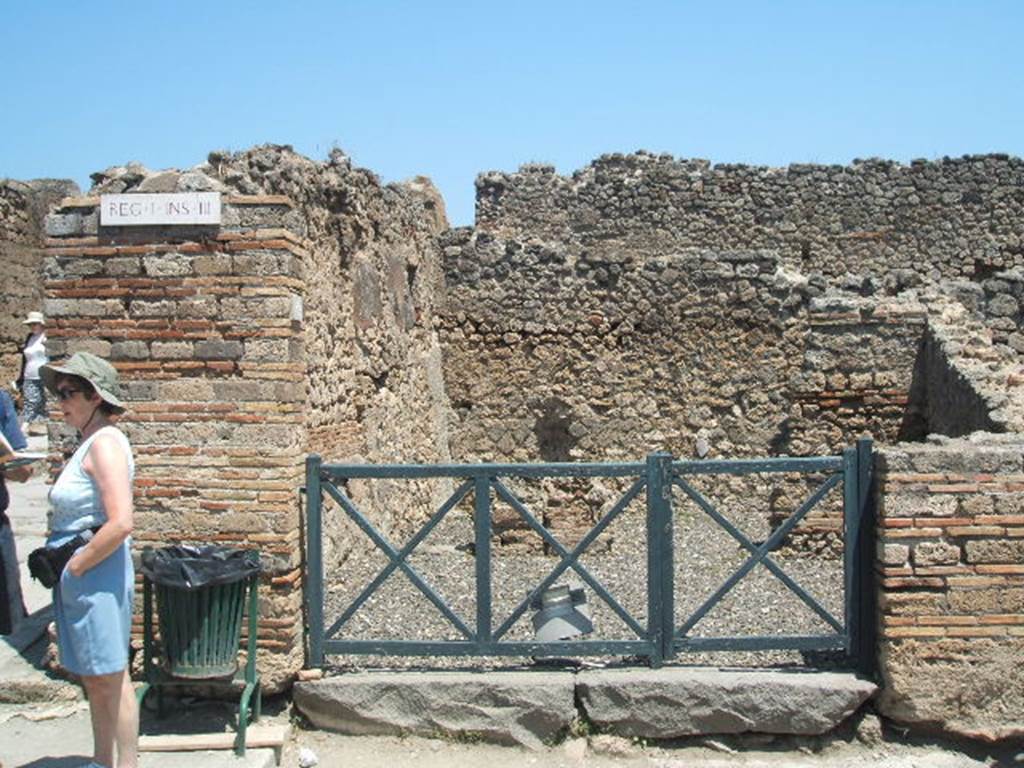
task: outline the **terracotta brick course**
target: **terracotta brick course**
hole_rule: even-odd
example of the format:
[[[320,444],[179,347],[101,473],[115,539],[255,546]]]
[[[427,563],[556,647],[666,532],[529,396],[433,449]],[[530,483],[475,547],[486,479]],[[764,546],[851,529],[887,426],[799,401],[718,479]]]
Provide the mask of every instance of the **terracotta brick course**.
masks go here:
[[[939,528],[918,527],[901,527],[899,528],[893,528],[885,531],[884,536],[885,539],[895,539],[936,538],[943,535],[943,529]]]
[[[920,615],[913,618],[917,624],[924,626],[973,626],[980,623],[979,618],[974,616],[940,615]]]
[[[888,627],[882,626],[880,633],[881,637],[887,639],[916,638],[940,638],[946,636],[946,630],[940,627]]]
[[[942,578],[932,577],[894,577],[892,578],[883,578],[881,584],[882,588],[888,590],[910,588],[941,588],[945,586],[945,582]]]
[[[978,626],[976,627],[950,627],[946,629],[946,634],[950,637],[976,638],[989,637],[1001,637],[1007,634],[1006,628],[999,626]]]
[[[1024,515],[980,515],[973,521],[982,526],[989,525],[1024,526]]]
[[[1024,625],[1024,614],[1001,614],[997,615],[983,615],[979,617],[979,622],[982,624],[1014,625]]]
[[[974,566],[979,574],[993,574],[1020,575],[1024,576],[1024,565],[1018,564],[978,564]]]
[[[955,566],[923,566],[913,568],[913,575],[922,576],[946,576],[960,574],[970,574],[976,572],[969,566],[953,565]]]

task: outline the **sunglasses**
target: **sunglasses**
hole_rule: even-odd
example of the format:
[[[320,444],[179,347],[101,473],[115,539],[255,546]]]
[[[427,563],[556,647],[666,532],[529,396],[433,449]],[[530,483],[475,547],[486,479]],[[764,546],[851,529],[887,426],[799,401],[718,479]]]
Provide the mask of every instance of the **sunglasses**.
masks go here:
[[[71,398],[76,394],[82,392],[82,389],[67,387],[62,388],[58,388],[56,392],[58,399],[62,402]]]

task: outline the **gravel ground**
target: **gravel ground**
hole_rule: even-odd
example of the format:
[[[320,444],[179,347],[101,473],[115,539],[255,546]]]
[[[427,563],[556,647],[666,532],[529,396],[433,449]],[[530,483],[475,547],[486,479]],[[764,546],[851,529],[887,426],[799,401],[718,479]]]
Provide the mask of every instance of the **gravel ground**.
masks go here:
[[[716,605],[689,634],[694,637],[806,634],[831,634],[831,628],[761,564]],[[677,627],[745,561],[747,552],[708,516],[677,492],[675,503],[675,614]],[[470,498],[454,509],[412,553],[409,563],[472,630],[475,622],[475,562]],[[461,635],[404,575],[396,570],[336,635],[340,639],[461,640]],[[646,556],[644,503],[642,495],[591,545],[579,560],[641,626],[646,626]],[[496,628],[559,561],[555,555],[545,553],[539,536],[531,532],[526,543],[492,547],[492,587],[493,623]],[[325,617],[329,626],[388,562],[348,520],[340,524],[341,513],[327,506],[327,526],[347,530],[339,537],[366,543],[351,550],[342,564],[326,576]],[[841,549],[824,547],[820,554],[785,547],[771,554],[774,561],[840,622],[843,618],[843,581]],[[778,485],[732,477],[726,481],[705,480],[702,489],[720,511],[757,543],[770,534],[766,510],[779,495]],[[834,653],[782,651],[738,652],[680,653],[674,663],[726,666],[831,666],[839,659]],[[503,667],[532,663],[530,658],[331,656],[329,662],[342,668],[403,667]],[[631,628],[589,587],[585,587],[596,631],[587,639],[636,640]],[[594,518],[609,511],[624,486],[605,480],[603,485],[577,491],[575,499],[601,501]],[[525,612],[503,640],[533,640],[530,611]],[[822,508],[831,515],[841,514],[841,488],[835,489]],[[397,549],[411,537],[415,530],[395,532],[389,538]],[[569,550],[580,537],[558,533],[561,543]],[[638,660],[604,656],[591,661],[608,664]],[[514,486],[513,491],[528,499],[537,488]],[[580,582],[578,575],[562,576],[557,583]]]

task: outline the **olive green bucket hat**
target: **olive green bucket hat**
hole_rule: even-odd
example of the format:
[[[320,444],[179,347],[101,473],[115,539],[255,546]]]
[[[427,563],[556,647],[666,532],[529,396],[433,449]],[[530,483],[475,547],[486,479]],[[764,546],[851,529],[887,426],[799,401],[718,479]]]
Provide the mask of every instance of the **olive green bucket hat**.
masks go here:
[[[94,354],[87,352],[77,352],[60,364],[48,364],[40,367],[40,375],[47,389],[57,395],[56,384],[57,378],[61,375],[77,376],[89,382],[101,399],[122,413],[126,408],[120,397],[120,388],[117,371],[110,363]]]

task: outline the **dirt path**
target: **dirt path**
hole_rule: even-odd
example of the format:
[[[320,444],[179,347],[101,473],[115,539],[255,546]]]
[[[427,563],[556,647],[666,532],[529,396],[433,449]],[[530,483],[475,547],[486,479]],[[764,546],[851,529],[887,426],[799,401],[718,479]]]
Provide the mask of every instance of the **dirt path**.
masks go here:
[[[706,740],[703,745],[694,744],[670,748],[638,745],[619,738],[602,736],[575,740],[537,752],[485,744],[468,744],[439,739],[404,737],[342,736],[321,731],[297,730],[284,755],[283,768],[299,768],[299,753],[302,748],[312,750],[323,768],[399,768],[406,765],[422,768],[658,768],[852,768],[980,768],[984,766],[1021,765],[1007,749],[991,754],[966,753],[945,745],[913,745],[888,741],[871,746],[855,741],[832,741],[815,751],[810,747],[781,743],[778,748],[735,748],[724,741]]]

